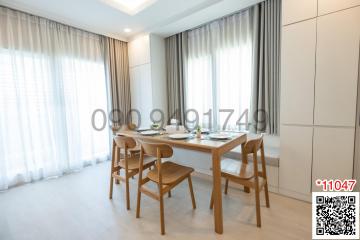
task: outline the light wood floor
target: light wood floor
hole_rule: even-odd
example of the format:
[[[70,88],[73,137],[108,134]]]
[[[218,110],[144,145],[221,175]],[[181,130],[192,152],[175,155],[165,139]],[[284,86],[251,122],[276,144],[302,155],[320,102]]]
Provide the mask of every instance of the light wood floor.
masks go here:
[[[166,233],[164,237],[160,237],[159,220],[159,209],[158,202],[145,196],[142,197],[142,210],[140,219],[135,219],[136,187],[136,180],[132,180],[131,189],[131,211],[125,209],[124,185],[114,185],[114,198],[111,202],[108,198],[109,162],[84,169],[82,172],[51,180],[43,181],[14,188],[6,192],[0,194],[0,240],[20,240],[24,239],[35,240],[91,240],[134,239],[138,240],[167,239],[184,239],[188,240],[209,239],[235,239],[252,240],[261,239],[272,240],[311,239],[311,204],[295,200],[274,194],[270,195],[271,209],[264,208],[264,198],[262,194],[262,229],[257,228],[255,215],[254,196],[231,188],[228,196],[223,196],[224,218],[224,235],[218,235],[214,233],[212,211],[208,208],[211,189],[211,183],[193,176],[193,181],[197,206],[197,210],[192,210],[190,197],[186,181],[172,191],[172,198],[165,198],[165,211]]]

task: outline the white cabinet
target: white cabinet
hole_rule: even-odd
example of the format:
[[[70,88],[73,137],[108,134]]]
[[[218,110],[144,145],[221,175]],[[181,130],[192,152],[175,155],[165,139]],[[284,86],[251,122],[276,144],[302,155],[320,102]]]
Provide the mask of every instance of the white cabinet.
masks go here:
[[[315,125],[336,126],[355,126],[358,70],[359,63],[360,7],[358,7],[326,15],[318,18],[317,34],[318,34],[317,44],[315,94],[315,114],[314,119]]]
[[[152,91],[153,96],[153,108],[163,109],[162,110],[167,117],[167,94],[166,73],[165,44],[165,40],[161,37],[155,35],[151,35],[150,39],[151,59],[151,77],[153,86]],[[158,119],[160,118],[155,118]]]
[[[132,113],[132,122],[138,125],[140,117],[140,123],[139,128],[148,128],[151,124],[150,117],[150,113],[152,109],[153,104],[152,103],[152,94],[151,73],[150,64],[145,64],[130,68],[130,80],[131,102],[131,108],[137,110],[138,112],[137,114],[134,110]]]
[[[316,127],[314,131],[313,175],[313,181],[312,182],[313,186],[312,191],[318,191],[321,189],[315,186],[315,181],[318,179],[339,179],[343,180],[352,178],[353,168],[354,139],[354,128],[338,128]]]
[[[279,188],[281,194],[284,190],[306,195],[310,194],[311,188],[312,147],[313,127],[289,126],[282,126],[281,130],[280,140],[281,142],[280,163]]]
[[[128,43],[129,61],[129,66],[130,68],[136,66],[148,63],[150,63],[150,39],[149,35],[145,35],[140,37],[139,37]]]
[[[281,100],[281,122],[284,124],[300,124],[313,125],[314,91],[315,69],[316,26],[316,20],[314,19],[283,27],[282,38],[282,55],[281,59],[282,63],[281,72],[281,77],[282,81],[281,88]]]
[[[318,14],[321,15],[327,14],[333,12],[348,8],[360,5],[360,0],[318,0]]]
[[[150,116],[153,109],[161,109],[164,114],[164,123],[166,123],[167,117],[167,102],[166,79],[165,43],[164,38],[152,34],[139,37],[129,42],[129,61],[131,97],[131,108],[139,111],[141,118],[141,128],[149,128],[152,122]],[[132,113],[132,120],[136,125],[138,122],[139,115],[134,111]],[[153,115],[154,120],[162,119],[160,113],[154,113]]]
[[[316,17],[317,15],[317,0],[283,0],[282,3],[282,25],[286,25],[292,23]]]
[[[357,94],[359,74],[360,42],[360,0],[282,0],[282,7],[283,22],[282,31],[281,100],[281,127],[280,131],[281,145],[279,176],[279,193],[303,200],[311,201],[311,191],[320,191],[315,185],[315,179],[343,179],[352,178],[354,157],[354,140],[356,116]],[[354,165],[359,168],[360,163]],[[358,170],[355,174],[360,175]]]

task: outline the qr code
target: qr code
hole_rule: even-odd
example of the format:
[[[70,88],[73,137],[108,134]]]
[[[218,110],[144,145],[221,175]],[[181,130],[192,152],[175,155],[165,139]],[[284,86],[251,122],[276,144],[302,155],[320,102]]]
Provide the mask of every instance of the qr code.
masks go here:
[[[359,192],[313,192],[312,199],[312,235],[313,239],[359,239]]]

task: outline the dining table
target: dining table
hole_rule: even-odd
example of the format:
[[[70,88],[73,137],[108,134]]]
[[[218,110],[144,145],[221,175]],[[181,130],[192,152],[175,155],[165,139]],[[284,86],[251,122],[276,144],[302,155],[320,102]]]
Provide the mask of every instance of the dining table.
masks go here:
[[[212,160],[213,185],[214,203],[214,228],[216,233],[221,234],[223,233],[223,215],[222,202],[221,179],[221,156],[234,148],[241,145],[242,149],[247,140],[247,135],[243,132],[227,132],[229,138],[224,140],[216,140],[209,137],[209,135],[204,134],[199,138],[194,136],[184,139],[175,139],[169,138],[170,134],[165,132],[161,132],[158,134],[149,136],[133,130],[120,130],[118,134],[127,136],[144,141],[149,142],[163,143],[175,147],[210,153]]]

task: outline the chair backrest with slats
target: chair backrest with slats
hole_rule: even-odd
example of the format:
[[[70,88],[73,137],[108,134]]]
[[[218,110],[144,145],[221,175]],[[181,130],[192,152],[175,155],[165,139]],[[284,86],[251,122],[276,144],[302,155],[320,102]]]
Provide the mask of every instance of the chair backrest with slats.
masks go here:
[[[143,168],[144,156],[145,154],[149,156],[155,157],[157,158],[156,165],[158,172],[159,185],[161,186],[162,184],[162,166],[161,168],[162,162],[162,158],[169,158],[173,155],[173,151],[172,147],[166,144],[153,143],[149,143],[139,140],[139,142],[141,145],[140,164],[139,168],[141,173]]]
[[[244,148],[245,154],[250,154],[257,153],[258,151],[261,147],[263,143],[263,136],[258,137],[260,138],[252,139],[246,142]]]
[[[114,138],[115,144],[116,142],[117,147],[127,149],[132,148],[136,146],[136,142],[133,138],[125,136],[121,136],[121,135],[119,136],[115,136]]]
[[[243,156],[245,159],[246,164],[248,161],[247,155],[252,154],[253,156],[253,161],[254,173],[257,179],[258,173],[258,167],[257,154],[260,149],[261,153],[260,154],[262,170],[261,173],[266,175],[264,150],[263,135],[260,136],[260,137],[253,139],[250,140],[245,143],[242,149],[243,153]]]
[[[142,141],[139,140],[139,142],[144,150],[144,154],[146,154],[153,157],[162,158],[168,158],[172,156],[173,155],[173,151],[172,147],[166,144],[153,143],[149,143]]]
[[[113,146],[115,148],[116,154],[117,158],[115,161],[117,162],[122,160],[120,159],[124,159],[125,163],[125,168],[127,172],[128,170],[128,150],[129,148],[133,148],[136,146],[136,142],[133,138],[125,136],[119,135],[113,138],[114,143]],[[124,153],[122,157],[121,155],[121,149],[124,149]]]

